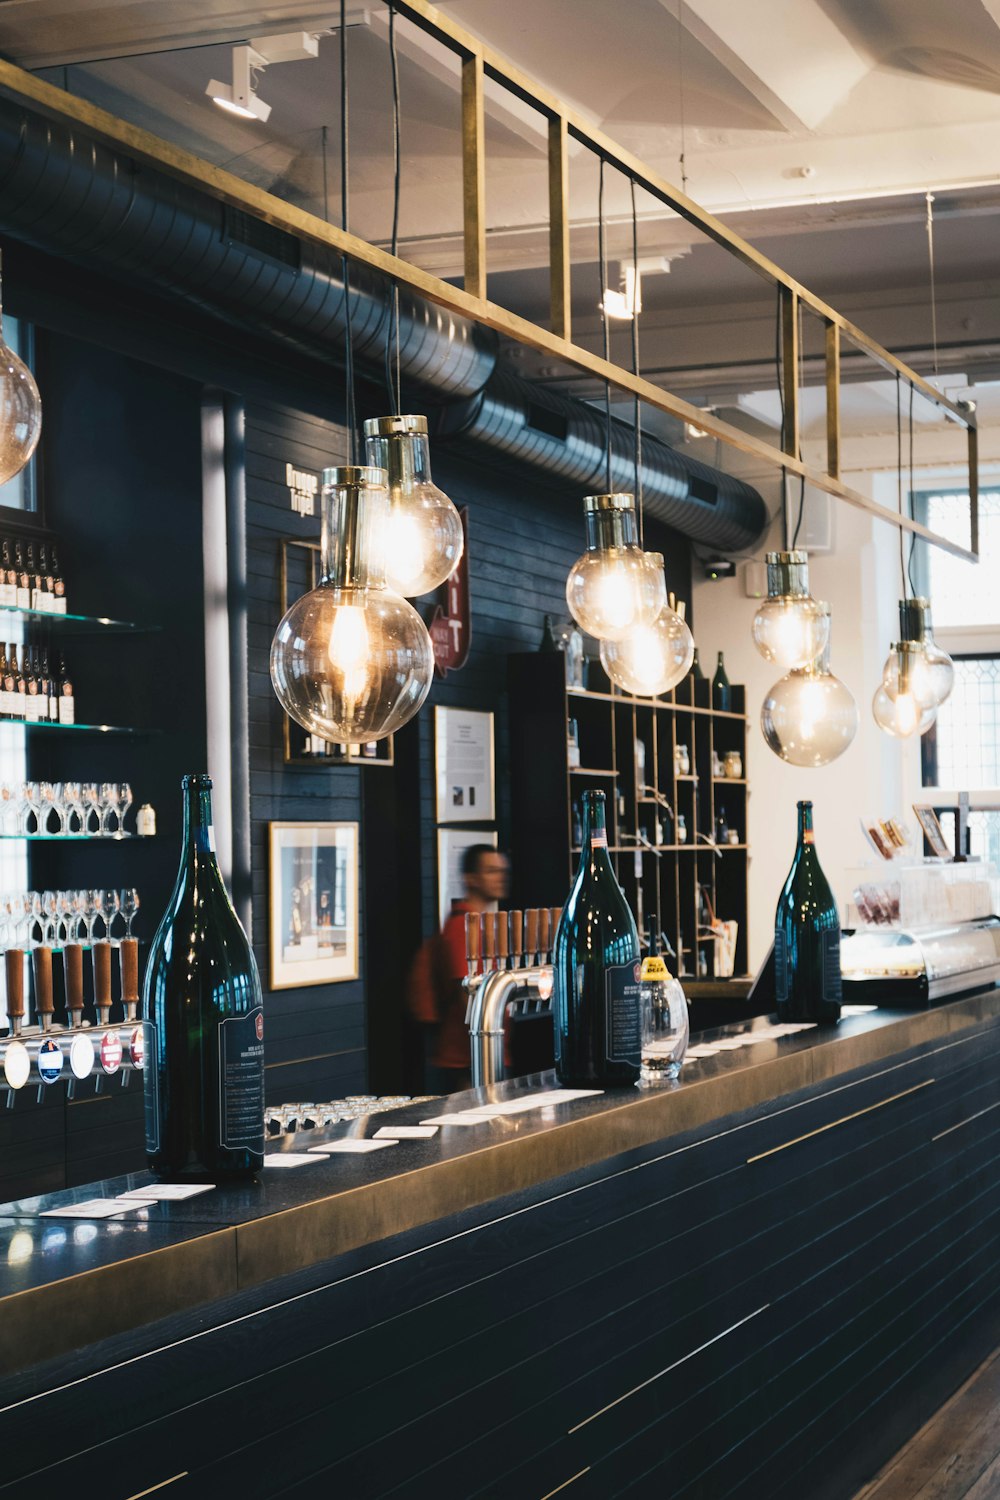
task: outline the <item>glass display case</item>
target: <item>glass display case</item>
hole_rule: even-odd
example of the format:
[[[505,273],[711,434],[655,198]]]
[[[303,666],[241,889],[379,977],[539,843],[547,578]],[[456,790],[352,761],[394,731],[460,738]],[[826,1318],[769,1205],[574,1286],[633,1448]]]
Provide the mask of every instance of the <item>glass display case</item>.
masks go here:
[[[941,1000],[994,987],[1000,982],[1000,918],[992,915],[971,921],[921,928],[866,926],[842,937],[841,960],[845,1003],[873,1003],[896,1007],[929,1005]]]

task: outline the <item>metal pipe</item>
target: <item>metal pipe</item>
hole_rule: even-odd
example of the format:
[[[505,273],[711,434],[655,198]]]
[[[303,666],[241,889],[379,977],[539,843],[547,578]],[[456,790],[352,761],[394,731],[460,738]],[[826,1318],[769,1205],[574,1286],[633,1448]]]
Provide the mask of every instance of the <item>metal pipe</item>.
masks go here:
[[[526,968],[493,970],[484,974],[472,994],[469,1010],[469,1022],[472,1078],[473,1088],[501,1081],[505,1076],[504,1053],[504,1020],[508,1004],[525,995],[533,997],[541,1011],[548,1009],[551,1002],[553,975],[551,965],[535,965]]]

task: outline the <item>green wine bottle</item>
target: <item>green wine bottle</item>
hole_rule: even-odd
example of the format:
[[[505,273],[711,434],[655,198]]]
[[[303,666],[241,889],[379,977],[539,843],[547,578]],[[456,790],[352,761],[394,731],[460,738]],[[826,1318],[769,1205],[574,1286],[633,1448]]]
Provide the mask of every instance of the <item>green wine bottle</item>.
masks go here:
[[[633,1083],[639,1075],[641,1036],[640,988],[641,958],[637,926],[613,870],[607,847],[605,792],[583,792],[582,852],[579,868],[562,913],[555,937],[553,1003],[556,1073],[562,1084],[597,1087]]]
[[[840,1018],[842,991],[840,956],[840,923],[836,902],[818,861],[814,843],[812,801],[798,801],[798,841],[795,856],[776,910],[774,948],[776,1009],[780,1020],[835,1022]]]
[[[545,613],[541,641],[538,650],[543,653],[556,651],[560,648],[554,634],[551,615]]]
[[[704,680],[705,674],[700,664],[698,647],[695,647],[689,675],[693,680]]]
[[[712,680],[712,707],[717,710],[726,712],[730,710],[731,703],[730,684],[724,665],[723,652],[719,650],[716,670]]]
[[[264,1120],[263,1010],[260,980],[253,953],[226,890],[215,855],[211,803],[211,780],[206,774],[183,777],[184,841],[176,885],[152,943],[144,984],[143,1013],[146,1059],[144,1075],[147,1154],[151,1170],[162,1174],[207,1177],[252,1175],[263,1166]]]

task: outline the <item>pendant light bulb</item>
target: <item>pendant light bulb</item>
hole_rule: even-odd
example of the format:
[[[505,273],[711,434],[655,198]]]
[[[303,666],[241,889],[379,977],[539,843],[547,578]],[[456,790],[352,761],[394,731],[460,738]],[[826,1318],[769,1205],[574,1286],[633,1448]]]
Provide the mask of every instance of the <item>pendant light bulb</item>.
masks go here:
[[[384,469],[388,475],[390,504],[385,548],[386,576],[389,587],[408,598],[415,598],[435,590],[451,576],[464,551],[464,533],[461,518],[453,502],[431,479],[426,417],[417,415],[381,417],[364,421],[364,429],[367,464]]]
[[[0,325],[0,485],[7,482],[21,472],[32,457],[40,437],[42,414],[40,394],[32,372],[4,341]]]
[[[894,738],[908,738],[916,734],[924,734],[936,721],[937,708],[918,697],[918,692],[923,692],[921,673],[917,669],[921,661],[921,646],[919,642],[904,640],[894,645],[886,661],[881,682],[874,695],[872,702],[873,717],[880,728]]]
[[[622,641],[633,629],[652,625],[666,605],[666,588],[662,569],[651,565],[639,546],[633,495],[617,493],[584,497],[586,550],[572,567],[567,579],[566,594],[569,611],[581,629],[603,641]]]
[[[899,600],[900,639],[918,644],[921,650],[914,660],[912,670],[912,692],[923,707],[938,708],[948,699],[954,687],[955,672],[953,659],[934,641],[930,615],[930,602],[924,597]],[[892,660],[891,656],[886,665],[888,671]]]
[[[273,638],[270,663],[273,687],[284,710],[310,733],[333,744],[367,743],[386,737],[412,718],[426,698],[433,676],[433,650],[428,632],[415,608],[386,585],[383,556],[388,508],[388,486],[384,470],[352,466],[323,470],[323,576],[320,584],[296,601],[284,615]]]
[[[767,553],[767,574],[768,596],[758,609],[752,624],[752,638],[760,654],[786,672],[806,669],[818,659],[829,638],[829,616],[809,593],[807,553],[799,551]]]
[[[667,692],[687,675],[694,657],[694,640],[684,618],[666,604],[652,625],[635,627],[622,641],[600,641],[600,660],[610,679],[625,692],[641,696],[653,696]],[[664,574],[663,555],[658,553],[646,553],[647,564],[661,579]]]
[[[761,713],[761,729],[768,747],[783,760],[794,765],[815,768],[829,764],[843,753],[854,740],[859,723],[859,713],[855,699],[848,688],[830,669],[830,642],[828,633],[826,643],[815,665],[789,672],[771,688],[764,701]],[[829,606],[821,603],[820,607],[829,619]]]

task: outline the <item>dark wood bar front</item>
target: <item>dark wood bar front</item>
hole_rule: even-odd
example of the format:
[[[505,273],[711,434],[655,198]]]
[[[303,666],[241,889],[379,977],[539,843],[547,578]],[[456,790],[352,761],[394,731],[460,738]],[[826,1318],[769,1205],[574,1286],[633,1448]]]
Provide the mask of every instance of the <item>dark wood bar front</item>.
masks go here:
[[[1000,1076],[1000,998],[993,992],[921,1013],[877,1012],[688,1062],[676,1087],[609,1093],[459,1127],[362,1155],[338,1155],[179,1203],[151,1205],[107,1222],[40,1217],[47,1209],[148,1184],[142,1173],[0,1209],[3,1494],[138,1493],[296,1495],[491,1497],[606,1496],[847,1496],[957,1386],[1000,1336],[997,1083]],[[472,1108],[485,1090],[324,1131],[323,1139]],[[549,1075],[497,1085],[489,1099],[509,1102],[553,1086]],[[316,1131],[282,1138],[277,1153],[301,1152],[321,1138]],[[716,1034],[727,1043],[768,1024],[760,1018]]]

